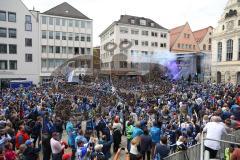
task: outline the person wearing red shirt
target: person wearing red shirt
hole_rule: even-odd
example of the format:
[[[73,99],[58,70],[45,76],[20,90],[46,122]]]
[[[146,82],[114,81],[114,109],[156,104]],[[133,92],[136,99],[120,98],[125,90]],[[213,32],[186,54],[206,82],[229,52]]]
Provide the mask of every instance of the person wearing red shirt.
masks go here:
[[[18,149],[20,145],[25,143],[28,139],[30,139],[29,135],[25,132],[24,127],[22,124],[19,128],[19,130],[16,135],[16,148]]]
[[[16,160],[17,158],[15,151],[12,149],[12,144],[9,142],[5,144],[5,150],[4,154],[5,160]]]

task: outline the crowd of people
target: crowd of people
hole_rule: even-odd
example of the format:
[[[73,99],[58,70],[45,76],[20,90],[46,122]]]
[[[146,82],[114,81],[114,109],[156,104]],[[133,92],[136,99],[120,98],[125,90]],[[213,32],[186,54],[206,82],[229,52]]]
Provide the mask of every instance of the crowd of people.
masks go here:
[[[201,142],[202,134],[206,132],[206,138],[213,139],[220,139],[223,134],[230,133],[240,127],[240,86],[235,86],[230,83],[225,84],[203,83],[199,83],[181,80],[177,81],[171,81],[161,77],[152,81],[145,81],[138,77],[128,78],[125,77],[118,80],[114,79],[110,80],[100,79],[90,82],[80,84],[68,84],[64,83],[57,86],[49,85],[27,88],[9,89],[2,89],[0,93],[0,159],[13,160],[35,160],[39,159],[48,160],[96,160],[106,160],[110,159],[119,160],[122,155],[131,160],[146,159],[162,160],[172,153],[187,150],[187,148]],[[220,143],[207,140],[204,143],[205,149],[209,151],[211,158],[215,158],[220,147]],[[233,160],[239,152],[238,148],[234,146],[231,152],[233,158],[228,160]]]

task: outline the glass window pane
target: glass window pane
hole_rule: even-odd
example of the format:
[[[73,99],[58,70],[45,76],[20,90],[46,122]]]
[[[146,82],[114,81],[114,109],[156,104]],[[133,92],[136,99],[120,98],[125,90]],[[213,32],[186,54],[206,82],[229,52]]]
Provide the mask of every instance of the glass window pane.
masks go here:
[[[51,17],[49,17],[49,25],[53,25],[53,20],[55,20]]]
[[[47,24],[47,17],[46,16],[42,16],[42,24]]]
[[[17,35],[16,30],[16,29],[9,28],[8,30],[9,36],[9,38],[16,38],[17,37],[16,33]]]
[[[73,26],[73,20],[68,20],[68,26],[71,27]]]
[[[32,46],[32,39],[30,38],[25,38],[25,46],[30,47]]]
[[[0,11],[0,21],[6,21],[6,12],[4,11]]]
[[[57,40],[60,40],[60,32],[55,32],[55,36]]]
[[[13,44],[9,44],[9,54],[16,54],[17,52],[17,45]]]
[[[0,44],[0,54],[6,54],[7,52],[7,44]]]
[[[73,34],[72,33],[68,33],[68,40],[73,40]]]
[[[42,31],[42,39],[46,39],[47,37],[47,31]]]
[[[25,22],[30,23],[31,23],[31,16],[30,15],[26,15],[25,18]]]
[[[7,29],[5,28],[1,28],[0,26],[0,37],[7,37]]]
[[[64,19],[62,19],[62,26],[65,26],[66,24],[66,20]]]
[[[12,12],[8,12],[8,21],[11,22],[16,22],[16,13]]]
[[[75,27],[77,27],[78,29],[79,25],[79,21],[75,21]]]
[[[49,39],[53,39],[53,31],[49,31]]]
[[[62,32],[62,40],[66,40],[66,32]]]
[[[85,28],[85,21],[81,21],[81,28]]]
[[[32,54],[25,54],[25,62],[32,62]]]
[[[58,25],[59,27],[60,23],[60,18],[56,18],[56,25]]]
[[[42,48],[42,53],[47,53],[47,46],[43,45]]]
[[[15,60],[9,60],[9,69],[12,70],[17,70],[17,61]]]
[[[8,65],[6,60],[0,60],[0,70],[7,70],[8,69]]]

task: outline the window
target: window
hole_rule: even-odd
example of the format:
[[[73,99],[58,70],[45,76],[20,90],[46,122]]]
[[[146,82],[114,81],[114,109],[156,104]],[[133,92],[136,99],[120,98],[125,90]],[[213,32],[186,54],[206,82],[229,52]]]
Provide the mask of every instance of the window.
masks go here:
[[[8,21],[11,22],[16,22],[16,13],[12,12],[8,12]]]
[[[75,27],[79,28],[77,27],[79,27],[79,22],[81,21],[75,21]]]
[[[155,43],[155,47],[158,47],[158,43],[156,41]]]
[[[232,61],[233,55],[233,40],[231,39],[230,38],[227,42],[227,54],[226,61]]]
[[[83,35],[81,35],[81,41],[85,41],[85,36]]]
[[[138,40],[135,40],[135,44],[137,47],[138,43]]]
[[[0,37],[7,37],[7,29],[5,28],[0,27]]]
[[[90,29],[92,27],[91,22],[86,22],[86,27]]]
[[[4,11],[0,11],[0,21],[6,21],[6,12]]]
[[[17,37],[16,33],[17,35],[16,30],[17,29],[10,28],[8,30],[9,38],[16,38]]]
[[[127,68],[127,62],[123,61],[118,62],[120,63],[120,68]]]
[[[42,59],[41,64],[42,68],[46,68],[47,66],[47,60],[46,59]]]
[[[167,38],[167,34],[165,33],[161,33],[161,37],[163,38]]]
[[[154,47],[154,42],[151,42],[151,46]]]
[[[75,33],[75,41],[79,41],[79,34],[77,33]]]
[[[42,39],[46,39],[47,37],[47,31],[42,31]]]
[[[73,33],[68,33],[68,40],[73,40]]]
[[[195,50],[195,45],[193,45],[193,50]]]
[[[51,17],[49,17],[49,25],[53,25],[53,23],[54,19]]]
[[[60,40],[60,32],[55,32],[55,38],[58,40]]]
[[[136,35],[137,35],[139,34],[139,30],[132,29],[131,32],[131,34]]]
[[[66,52],[66,47],[62,47],[62,53],[66,53],[67,51]]]
[[[25,23],[31,23],[31,16],[29,15],[25,15]]]
[[[143,30],[142,33],[143,34],[141,35],[148,36],[148,31]]]
[[[62,26],[65,26],[66,24],[66,20],[64,19],[62,19]]]
[[[224,24],[222,27],[222,30],[226,29],[225,28]]]
[[[73,20],[68,20],[68,25],[69,27],[73,27]]]
[[[56,53],[60,53],[60,46],[56,46],[55,49]]]
[[[131,24],[134,24],[135,22],[135,20],[133,19],[131,19]]]
[[[0,70],[7,70],[8,68],[7,60],[0,60]]]
[[[47,53],[47,47],[48,46],[44,45],[42,47],[42,53]]]
[[[32,31],[32,23],[26,23],[25,21],[25,31]]]
[[[68,53],[71,54],[73,53],[73,47],[68,47]]]
[[[151,23],[151,27],[154,27],[155,26],[154,23]]]
[[[42,16],[42,24],[47,24],[47,17],[46,16]]]
[[[30,38],[25,38],[25,46],[30,47],[32,46],[32,39]]]
[[[120,33],[125,34],[129,33],[128,32],[128,28],[122,27],[120,27]]]
[[[9,44],[9,54],[17,54],[17,45],[15,44]]]
[[[211,38],[209,38],[209,44],[211,44],[212,40],[211,42]]]
[[[142,19],[140,19],[140,25],[146,25],[146,20]]]
[[[50,59],[48,61],[48,67],[50,68],[54,68],[55,66],[54,60]]]
[[[0,54],[6,54],[7,52],[7,44],[0,44]]]
[[[90,48],[86,48],[86,54],[91,54],[91,49]]]
[[[211,51],[211,45],[208,45],[208,50]]]
[[[178,48],[182,47],[181,46],[179,42],[178,44]]]
[[[85,54],[85,48],[81,48],[81,54]]]
[[[85,22],[83,21],[81,21],[81,28],[85,28]]]
[[[87,35],[87,42],[91,42],[91,38],[90,35]]]
[[[53,46],[49,46],[49,53],[54,53],[54,47]]]
[[[17,61],[15,60],[9,60],[9,69],[12,70],[17,70]]]
[[[53,31],[49,31],[49,39],[53,39]]]
[[[238,26],[240,26],[240,20],[238,20]]]
[[[142,41],[142,46],[148,46],[148,41]]]
[[[57,22],[55,22],[57,26],[60,26],[60,18],[56,18],[55,21]]]
[[[204,43],[203,48],[203,50],[206,50],[206,45]]]
[[[32,62],[32,54],[25,54],[25,62]]]
[[[62,32],[62,40],[66,40],[66,32]]]
[[[75,55],[79,54],[79,47],[74,47],[74,53]]]

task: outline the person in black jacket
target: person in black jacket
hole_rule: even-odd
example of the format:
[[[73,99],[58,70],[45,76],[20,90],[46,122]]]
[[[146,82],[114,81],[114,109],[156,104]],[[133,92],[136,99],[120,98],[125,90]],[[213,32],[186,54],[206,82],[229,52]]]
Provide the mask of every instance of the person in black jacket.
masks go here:
[[[41,140],[41,136],[42,122],[42,118],[41,117],[37,117],[37,122],[36,120],[35,124],[32,129],[32,133],[31,137],[35,140],[33,141],[34,145],[35,148],[36,145],[37,139],[39,143]]]
[[[31,140],[27,140],[25,143],[25,144],[27,148],[25,150],[23,154],[25,158],[25,160],[37,160],[39,156],[39,152],[41,151],[41,144],[40,142],[38,148],[35,148],[33,142]]]
[[[146,127],[144,130],[144,135],[139,136],[141,137],[140,146],[140,150],[143,157],[143,160],[145,160],[145,155],[147,152],[147,160],[150,160],[150,157],[152,145],[152,141],[151,137],[148,132],[148,130]]]

